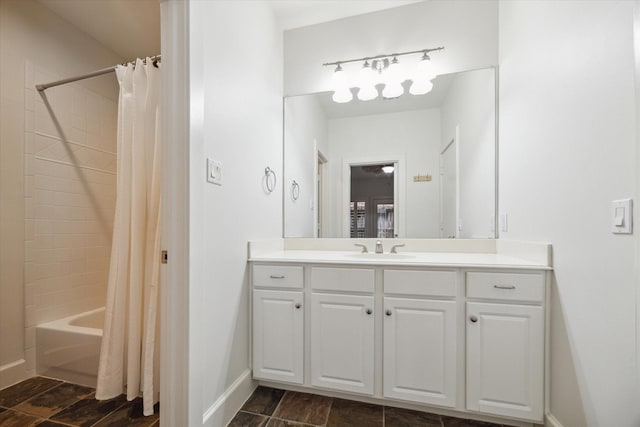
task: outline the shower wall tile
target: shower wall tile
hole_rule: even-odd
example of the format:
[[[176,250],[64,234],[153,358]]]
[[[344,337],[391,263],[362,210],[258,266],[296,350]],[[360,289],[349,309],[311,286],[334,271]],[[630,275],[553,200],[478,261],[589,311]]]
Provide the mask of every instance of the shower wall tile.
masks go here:
[[[25,173],[31,193],[24,199],[25,217],[31,221],[32,232],[27,233],[25,249],[25,274],[27,286],[32,290],[31,301],[33,305],[31,320],[36,324],[54,320],[104,305],[108,275],[112,229],[116,195],[116,131],[117,105],[115,101],[76,84],[47,89],[46,100],[30,89],[28,82],[24,92],[26,98]],[[39,81],[54,80],[60,77],[46,72],[29,63],[26,72],[26,82],[32,77]]]

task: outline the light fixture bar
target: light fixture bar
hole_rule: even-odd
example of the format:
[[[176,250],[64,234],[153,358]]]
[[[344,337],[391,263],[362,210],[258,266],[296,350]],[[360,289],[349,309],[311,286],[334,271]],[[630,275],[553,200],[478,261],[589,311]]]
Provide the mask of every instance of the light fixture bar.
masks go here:
[[[376,56],[353,59],[331,62],[324,63],[321,65],[326,66],[339,65],[347,63],[356,62],[366,61],[385,58],[394,57],[413,54],[422,53],[428,54],[429,52],[444,50],[444,46],[435,48],[427,49],[423,49],[412,51],[397,53],[377,55]]]

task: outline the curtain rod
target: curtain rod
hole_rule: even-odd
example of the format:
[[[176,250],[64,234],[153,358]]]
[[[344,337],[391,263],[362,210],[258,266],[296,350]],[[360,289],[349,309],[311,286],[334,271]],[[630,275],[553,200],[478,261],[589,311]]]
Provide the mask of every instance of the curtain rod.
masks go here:
[[[116,70],[117,66],[118,65],[98,70],[82,75],[63,79],[52,82],[41,84],[36,84],[35,86],[38,91],[41,92],[49,88],[73,82],[90,78],[98,76],[112,72]],[[161,60],[161,55],[156,55],[148,58],[154,62]],[[132,60],[119,65],[135,64],[136,60]],[[146,64],[146,58],[142,60]]]

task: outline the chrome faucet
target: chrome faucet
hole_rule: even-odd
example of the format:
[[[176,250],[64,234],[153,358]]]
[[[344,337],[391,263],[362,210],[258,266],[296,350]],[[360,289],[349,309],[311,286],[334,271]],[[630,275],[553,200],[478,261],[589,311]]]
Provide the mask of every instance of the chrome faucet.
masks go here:
[[[375,253],[378,254],[382,254],[383,252],[383,248],[382,244],[380,240],[378,240],[377,242],[376,240]]]
[[[399,247],[403,247],[406,245],[404,244],[395,244],[397,245],[393,245],[390,251],[390,253],[395,254],[397,253],[397,249],[395,249]]]
[[[359,247],[361,247],[362,248],[361,253],[368,253],[368,251],[366,245],[362,244],[354,244],[354,246]]]

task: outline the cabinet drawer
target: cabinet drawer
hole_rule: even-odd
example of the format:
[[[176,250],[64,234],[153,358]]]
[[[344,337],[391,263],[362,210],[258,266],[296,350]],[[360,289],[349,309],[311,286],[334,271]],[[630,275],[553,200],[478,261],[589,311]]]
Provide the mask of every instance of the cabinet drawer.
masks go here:
[[[384,293],[411,295],[437,296],[444,297],[456,297],[456,273],[452,271],[424,271],[402,270],[384,270]]]
[[[474,298],[536,302],[543,302],[545,294],[544,277],[542,274],[491,273],[473,272],[468,272],[466,278],[466,285],[467,297]]]
[[[374,293],[374,269],[336,268],[328,268],[316,267],[311,269],[311,289],[318,290],[345,291]]]
[[[252,278],[254,286],[259,287],[292,288],[303,288],[303,266],[289,266],[267,265],[254,265]]]

